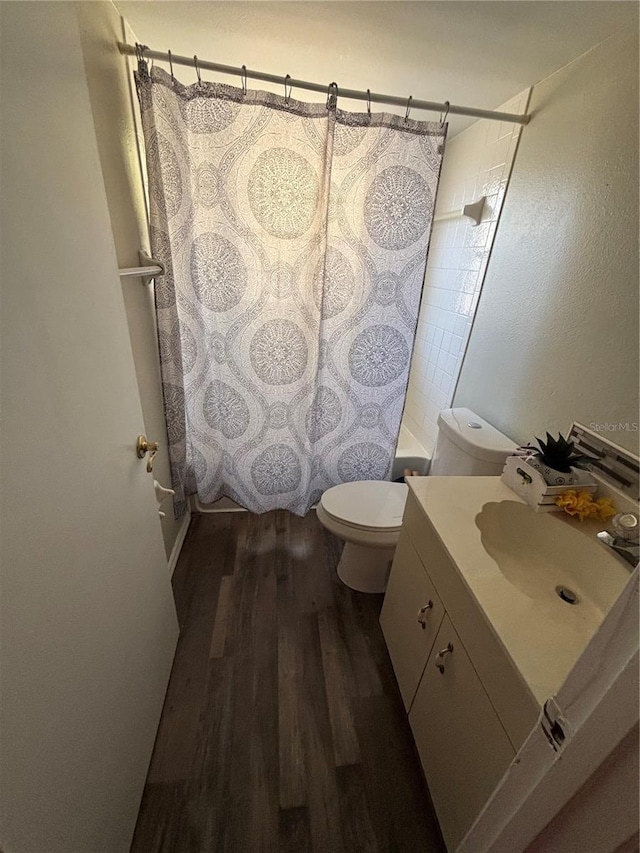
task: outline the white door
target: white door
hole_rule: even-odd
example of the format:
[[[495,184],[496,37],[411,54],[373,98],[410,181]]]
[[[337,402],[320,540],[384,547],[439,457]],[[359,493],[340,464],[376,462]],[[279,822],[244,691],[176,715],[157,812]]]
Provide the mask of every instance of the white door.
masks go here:
[[[1,578],[0,849],[25,853],[115,853],[128,851],[175,647],[177,624],[151,478],[133,451],[142,420],[81,51],[75,10],[72,3],[2,3],[2,330]]]

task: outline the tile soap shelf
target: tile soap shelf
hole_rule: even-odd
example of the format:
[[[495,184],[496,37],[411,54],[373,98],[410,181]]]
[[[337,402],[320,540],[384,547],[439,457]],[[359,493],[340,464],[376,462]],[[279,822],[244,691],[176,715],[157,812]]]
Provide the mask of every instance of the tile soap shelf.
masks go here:
[[[586,464],[586,468],[594,475],[620,491],[627,497],[635,501],[639,500],[640,459],[629,451],[604,438],[601,434],[593,431],[578,423],[573,423],[568,439],[574,441],[577,451],[591,457],[592,461]]]

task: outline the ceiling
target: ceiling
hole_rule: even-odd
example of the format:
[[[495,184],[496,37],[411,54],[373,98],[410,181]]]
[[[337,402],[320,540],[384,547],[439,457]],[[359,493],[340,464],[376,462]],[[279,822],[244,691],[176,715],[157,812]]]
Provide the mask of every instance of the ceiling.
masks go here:
[[[573,60],[622,27],[638,21],[638,2],[585,0],[445,0],[330,2],[235,2],[148,0],[116,0],[116,4],[140,41],[155,49],[233,65],[319,82],[337,81],[343,87],[467,105],[491,110]],[[451,116],[450,135],[460,131],[473,120]],[[180,68],[175,74],[186,83],[195,78],[192,69]],[[317,101],[321,95],[298,92],[297,98]],[[345,109],[362,109],[362,104],[342,101]],[[230,80],[206,71],[205,79]],[[411,117],[434,117],[416,112]]]

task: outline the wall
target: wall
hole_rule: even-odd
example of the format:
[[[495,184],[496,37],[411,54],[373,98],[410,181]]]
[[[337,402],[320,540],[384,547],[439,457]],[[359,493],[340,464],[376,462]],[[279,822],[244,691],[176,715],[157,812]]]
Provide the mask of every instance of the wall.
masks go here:
[[[2,250],[0,519],[2,523],[0,645],[0,847],[7,853],[126,853],[129,847],[176,644],[177,624],[152,485],[133,449],[142,419],[80,45],[75,8],[72,3],[1,3]]]
[[[357,2],[327,0],[298,2],[235,0],[185,0],[154,2],[118,0],[117,5],[144,43],[153,48],[239,67],[244,63],[250,68],[322,83],[336,81],[340,87],[424,98],[491,109],[580,55],[630,21],[634,13],[632,2],[558,2],[484,0],[411,2]],[[450,116],[454,134],[473,123],[473,118]],[[292,97],[321,102],[323,93],[300,92],[294,88]],[[181,82],[195,82],[193,69],[181,67],[175,70]],[[203,78],[238,85],[240,80],[203,71]],[[342,100],[340,105],[349,110],[363,110],[362,102]],[[404,114],[404,107],[386,107],[386,111]],[[438,117],[415,111],[414,117]],[[264,83],[253,82],[250,88],[265,87]],[[278,94],[284,92],[280,82],[274,87]]]
[[[459,209],[483,196],[486,200],[480,225],[474,226],[470,220],[461,217],[434,223],[425,277],[424,288],[409,379],[409,384],[403,423],[415,437],[429,452],[433,450],[437,436],[437,419],[439,411],[450,406],[489,259],[521,131],[521,125],[486,121],[479,121],[449,141],[446,146],[438,192],[435,216]],[[528,90],[499,107],[500,112],[526,113]]]
[[[132,101],[136,97],[132,87],[131,64],[118,51],[117,42],[125,40],[120,16],[112,2],[76,2],[80,26],[82,47],[100,159],[119,267],[139,266],[138,248],[149,250],[148,228]],[[144,419],[144,427],[149,440],[160,440],[161,447],[154,464],[154,476],[166,487],[171,483],[161,385],[153,293],[153,284],[143,286],[139,278],[125,278],[121,284]],[[161,521],[166,552],[169,557],[176,542],[180,540],[187,519],[174,520],[170,500],[163,505],[166,515]],[[135,36],[128,32],[128,40],[135,43]]]
[[[635,725],[611,754],[528,848],[525,853],[579,853],[590,850],[596,850],[600,853],[638,853],[638,789],[639,769],[638,750],[639,744],[638,729]]]
[[[487,275],[454,400],[456,406],[468,406],[517,441],[524,442],[547,430],[566,430],[574,419],[585,424],[638,422],[638,29],[634,25],[614,36],[534,88],[529,109],[535,117],[523,133]],[[610,440],[638,453],[638,432],[607,433]]]

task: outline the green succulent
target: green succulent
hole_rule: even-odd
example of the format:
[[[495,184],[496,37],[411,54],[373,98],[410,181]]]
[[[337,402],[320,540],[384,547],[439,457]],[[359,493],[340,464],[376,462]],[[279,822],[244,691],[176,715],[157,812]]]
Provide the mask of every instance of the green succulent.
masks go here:
[[[547,438],[546,442],[536,437],[539,448],[530,447],[533,452],[544,464],[553,469],[565,473],[570,473],[572,466],[578,465],[587,459],[585,455],[575,451],[575,443],[572,441],[567,441],[560,433],[556,440],[547,432]]]

